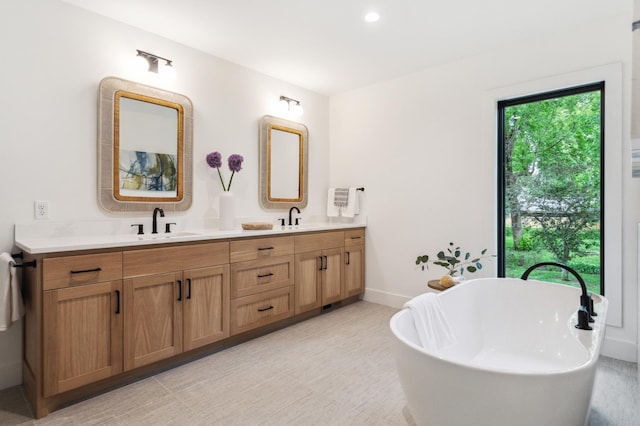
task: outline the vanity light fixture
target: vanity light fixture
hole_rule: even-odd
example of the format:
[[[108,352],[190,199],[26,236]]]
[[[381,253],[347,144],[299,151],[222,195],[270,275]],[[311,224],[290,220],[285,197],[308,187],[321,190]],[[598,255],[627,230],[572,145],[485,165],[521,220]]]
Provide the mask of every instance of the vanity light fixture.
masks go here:
[[[280,100],[279,102],[281,107],[283,111],[287,111],[296,116],[301,116],[304,112],[304,111],[299,101],[285,96],[280,96]]]
[[[165,58],[159,56],[145,51],[137,50],[136,62],[141,70],[145,70],[167,76],[169,79],[174,80],[176,77],[176,72],[172,64],[172,60]],[[165,63],[161,65],[160,61],[164,61]]]

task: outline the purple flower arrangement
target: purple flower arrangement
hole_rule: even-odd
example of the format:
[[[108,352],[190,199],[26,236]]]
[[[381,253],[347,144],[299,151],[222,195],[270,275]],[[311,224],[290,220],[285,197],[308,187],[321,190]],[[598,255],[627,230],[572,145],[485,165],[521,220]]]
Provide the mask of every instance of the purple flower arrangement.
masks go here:
[[[230,190],[231,184],[234,176],[236,172],[239,172],[242,168],[243,157],[238,154],[233,154],[229,156],[228,161],[228,167],[232,173],[228,184],[226,187],[220,169],[222,166],[222,156],[218,151],[207,154],[206,159],[208,165],[212,168],[217,169],[218,173],[223,189],[225,192]]]

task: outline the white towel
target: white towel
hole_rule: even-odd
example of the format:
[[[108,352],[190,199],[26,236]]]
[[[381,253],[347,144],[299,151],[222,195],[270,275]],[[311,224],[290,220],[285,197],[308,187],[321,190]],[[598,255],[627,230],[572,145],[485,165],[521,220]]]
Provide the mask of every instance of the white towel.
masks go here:
[[[423,348],[430,351],[436,351],[450,345],[454,344],[456,340],[454,335],[443,311],[437,293],[429,292],[418,296],[405,303],[404,308],[410,308],[417,333]]]
[[[329,188],[328,192],[327,205],[327,216],[330,217],[335,217],[339,216],[340,210],[334,203],[335,197],[335,192],[336,188]]]
[[[348,201],[346,206],[341,209],[341,213],[343,217],[347,217],[352,218],[357,214],[359,214],[359,206],[357,190],[354,186],[348,189]]]
[[[2,253],[0,256],[0,331],[5,331],[11,326],[13,322],[18,321],[24,313],[24,308],[22,300],[20,282],[19,284],[18,274],[14,266],[15,262],[9,253]]]

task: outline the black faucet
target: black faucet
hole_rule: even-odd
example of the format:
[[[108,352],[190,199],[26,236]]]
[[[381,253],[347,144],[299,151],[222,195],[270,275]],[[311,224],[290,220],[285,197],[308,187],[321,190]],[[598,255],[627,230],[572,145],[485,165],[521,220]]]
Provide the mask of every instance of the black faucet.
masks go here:
[[[580,285],[583,294],[580,297],[580,307],[578,311],[578,323],[575,327],[584,330],[592,330],[592,327],[589,326],[589,322],[594,322],[592,316],[598,316],[594,311],[593,302],[588,291],[587,290],[586,285],[582,277],[572,268],[563,264],[555,262],[541,262],[530,267],[522,274],[521,279],[526,280],[531,272],[535,269],[542,266],[555,266],[565,270],[573,275],[577,280]]]
[[[293,225],[292,220],[292,213],[294,209],[296,210],[298,214],[300,214],[300,210],[297,207],[293,206],[295,207],[291,207],[291,208],[289,211],[288,225],[291,226]],[[296,225],[298,221],[298,218],[296,218]]]
[[[153,213],[152,234],[156,234],[158,233],[157,228],[157,214],[159,213],[161,217],[165,216],[163,209],[161,208],[156,207],[153,212]]]

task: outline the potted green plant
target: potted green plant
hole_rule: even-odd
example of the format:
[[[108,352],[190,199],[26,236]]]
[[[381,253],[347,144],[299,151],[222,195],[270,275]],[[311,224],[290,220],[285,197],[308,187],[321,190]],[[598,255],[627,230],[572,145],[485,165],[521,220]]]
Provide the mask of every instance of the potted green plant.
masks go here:
[[[462,280],[465,270],[470,273],[476,272],[482,268],[481,260],[496,255],[486,255],[487,249],[481,251],[480,256],[472,257],[470,252],[464,252],[451,241],[448,248],[437,253],[436,258],[432,261],[428,255],[421,255],[416,258],[416,265],[421,267],[422,270],[428,269],[429,262],[447,269],[448,273],[440,279],[440,284],[445,287],[449,287]],[[455,277],[459,271],[461,277]]]

